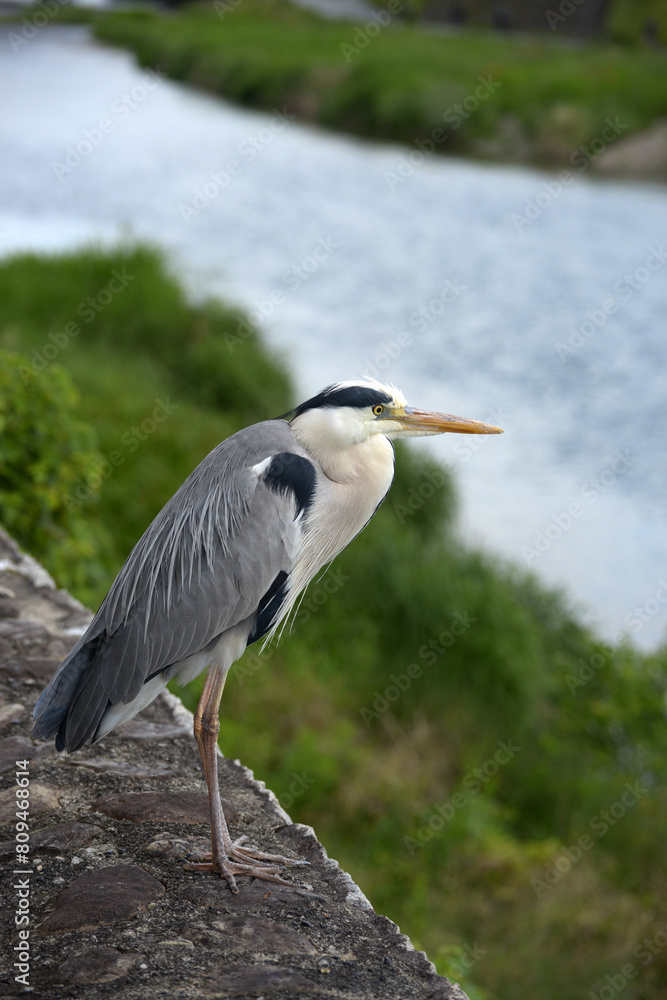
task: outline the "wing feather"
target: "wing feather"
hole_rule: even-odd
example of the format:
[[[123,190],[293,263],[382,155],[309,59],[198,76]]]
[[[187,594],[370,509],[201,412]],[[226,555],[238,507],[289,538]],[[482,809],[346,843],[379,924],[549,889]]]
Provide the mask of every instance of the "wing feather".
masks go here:
[[[268,421],[235,434],[211,452],[160,512],[130,554],[93,621],[55,675],[35,707],[35,735],[50,735],[58,729],[53,717],[67,718],[67,747],[90,736],[90,719],[111,704],[128,703],[137,695],[148,678],[202,650],[218,636],[254,615],[262,598],[281,570],[289,575],[298,556],[302,527],[296,519],[295,497],[269,489],[253,467],[276,452],[289,450],[304,455],[285,421]],[[54,711],[52,697],[56,691],[61,712]]]

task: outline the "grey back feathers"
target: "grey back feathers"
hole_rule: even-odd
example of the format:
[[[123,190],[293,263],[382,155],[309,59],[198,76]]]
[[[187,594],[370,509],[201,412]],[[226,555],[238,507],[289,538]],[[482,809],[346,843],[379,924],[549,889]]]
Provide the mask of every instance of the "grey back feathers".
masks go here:
[[[34,735],[47,738],[57,733],[57,748],[71,751],[96,738],[102,719],[112,706],[133,703],[149,680],[163,673],[165,684],[192,655],[213,647],[225,633],[243,624],[247,639],[265,634],[280,615],[305,528],[304,517],[314,498],[318,470],[295,440],[287,422],[276,420],[253,425],[223,442],[206,457],[164,507],[132,551],[89,628],[73,648],[38,701],[35,711]]]

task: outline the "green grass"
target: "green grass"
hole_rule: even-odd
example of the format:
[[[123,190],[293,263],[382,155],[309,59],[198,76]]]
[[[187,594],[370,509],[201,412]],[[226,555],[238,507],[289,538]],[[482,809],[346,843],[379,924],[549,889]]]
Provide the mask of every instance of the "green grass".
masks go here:
[[[308,592],[291,634],[276,647],[250,649],[230,674],[222,709],[221,746],[228,756],[239,757],[270,785],[293,818],[313,825],[327,848],[353,876],[380,911],[388,914],[477,1000],[581,1000],[630,962],[638,972],[623,991],[624,1000],[659,1000],[667,988],[667,951],[662,949],[645,965],[634,950],[667,925],[664,874],[667,756],[665,712],[667,650],[644,656],[630,646],[608,649],[578,621],[565,596],[546,589],[522,570],[459,543],[455,530],[456,492],[452,477],[415,448],[401,448],[392,492],[372,523]],[[26,255],[0,264],[0,351],[4,351],[0,398],[0,522],[23,512],[20,541],[80,597],[96,607],[132,545],[164,502],[211,447],[241,425],[285,411],[292,402],[289,375],[252,332],[230,353],[226,341],[243,317],[220,304],[191,305],[157,253],[132,248],[45,259]],[[134,278],[42,368],[45,346],[123,269]],[[123,458],[71,512],[57,503],[60,490],[116,450]],[[411,518],[402,516],[409,492],[430,474],[443,484]],[[82,558],[62,559],[58,545],[76,525]],[[134,433],[155,412],[156,400],[171,401],[168,419]],[[22,439],[33,466],[45,472],[37,482],[20,467]],[[617,806],[638,781],[642,790],[636,802]],[[186,689],[185,700],[194,707],[201,681]],[[616,816],[604,829],[601,818],[611,808]],[[586,834],[591,847],[574,850]]]
[[[323,21],[280,0],[243,0],[219,17],[214,6],[191,6],[176,14],[71,12],[66,16],[92,18],[95,33],[100,40],[132,49],[140,63],[245,105],[266,108],[284,108],[306,120],[369,137],[411,143],[435,137],[435,151],[503,159],[526,159],[554,166],[569,165],[572,153],[604,134],[607,119],[620,120],[623,137],[648,126],[667,113],[667,58],[662,50],[625,47],[610,40],[574,44],[555,34],[519,36],[495,35],[473,30],[451,34],[430,31],[395,18],[373,38],[359,25]],[[634,20],[619,3],[619,37],[627,37]]]
[[[144,248],[109,253],[96,251],[49,260],[27,255],[4,262],[1,271],[3,309],[0,342],[7,350],[22,352],[25,359],[22,371],[13,371],[16,390],[26,394],[48,377],[51,363],[67,369],[79,394],[75,416],[94,429],[97,458],[85,476],[77,476],[70,487],[72,514],[58,528],[65,534],[84,519],[93,537],[104,523],[115,525],[101,556],[92,556],[90,577],[76,595],[89,604],[98,604],[138,536],[201,457],[224,437],[251,420],[285,411],[290,394],[288,378],[265,349],[259,347],[256,333],[239,312],[212,302],[198,308],[189,305],[177,283],[168,275],[156,251]],[[33,552],[49,566],[48,551]],[[119,290],[103,305],[110,287]]]

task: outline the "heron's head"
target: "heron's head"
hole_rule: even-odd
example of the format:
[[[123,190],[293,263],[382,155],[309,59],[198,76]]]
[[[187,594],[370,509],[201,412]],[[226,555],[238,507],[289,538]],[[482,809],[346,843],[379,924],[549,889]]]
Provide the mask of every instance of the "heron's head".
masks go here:
[[[401,391],[392,385],[386,385],[371,379],[359,381],[340,382],[328,387],[296,408],[292,413],[290,422],[295,434],[307,447],[315,444],[326,445],[328,450],[344,450],[378,435],[391,440],[402,437],[426,436],[450,432],[470,434],[502,434],[502,428],[477,421],[409,407]]]

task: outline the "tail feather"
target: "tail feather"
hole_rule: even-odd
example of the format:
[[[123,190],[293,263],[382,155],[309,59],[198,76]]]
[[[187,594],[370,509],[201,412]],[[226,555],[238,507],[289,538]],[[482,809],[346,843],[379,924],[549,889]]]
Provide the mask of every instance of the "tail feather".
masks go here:
[[[34,724],[32,734],[34,738],[49,739],[58,733],[58,749],[71,749],[66,738],[67,720],[77,698],[77,691],[99,649],[100,637],[96,636],[85,642],[79,640],[60,666],[38,700],[33,713]]]
[[[88,671],[81,676],[73,698],[68,708],[66,716],[62,719],[56,739],[56,749],[66,749],[70,752],[74,752],[87,743],[94,741],[102,718],[110,704],[108,696],[99,682],[98,671]]]

